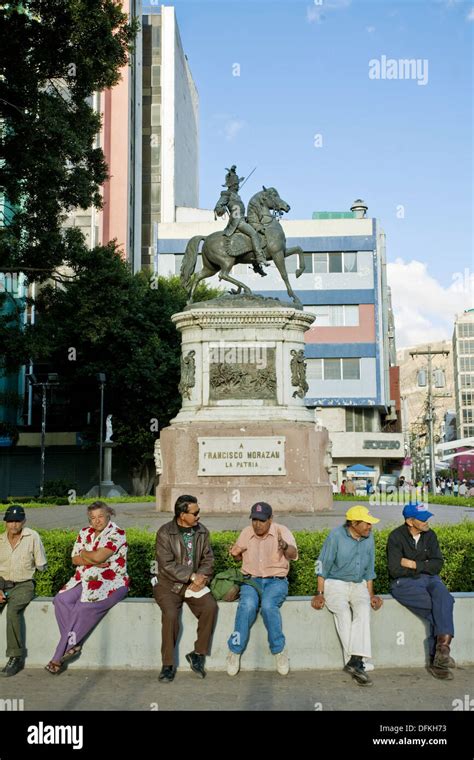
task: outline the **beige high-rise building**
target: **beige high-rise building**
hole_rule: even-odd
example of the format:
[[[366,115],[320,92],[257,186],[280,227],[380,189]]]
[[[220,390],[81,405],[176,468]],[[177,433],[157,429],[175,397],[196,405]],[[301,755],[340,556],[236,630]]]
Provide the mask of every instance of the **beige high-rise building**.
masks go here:
[[[418,382],[418,372],[427,368],[427,356],[410,356],[410,350],[428,350],[428,344],[424,344],[397,350],[397,363],[400,368],[400,381],[402,405],[402,413],[404,432],[419,432],[426,427],[424,420],[426,413],[427,387],[419,387]],[[441,439],[444,431],[446,413],[455,408],[455,395],[452,350],[451,341],[430,342],[431,350],[442,350],[450,352],[447,356],[437,355],[433,357],[433,370],[439,369],[443,371],[445,380],[445,387],[433,389],[434,397],[433,401],[435,412],[434,434]]]
[[[457,427],[457,438],[461,439],[474,436],[474,309],[470,309],[457,316],[454,327],[453,340],[453,357]]]

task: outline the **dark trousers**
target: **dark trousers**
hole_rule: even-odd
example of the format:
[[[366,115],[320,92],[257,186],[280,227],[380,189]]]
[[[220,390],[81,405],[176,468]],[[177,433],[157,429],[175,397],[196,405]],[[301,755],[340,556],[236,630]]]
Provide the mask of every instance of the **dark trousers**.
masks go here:
[[[7,644],[6,657],[25,657],[26,653],[24,644],[23,629],[24,622],[23,617],[24,610],[32,600],[35,594],[35,586],[33,580],[19,583],[7,591],[8,599],[6,603],[0,605],[0,613],[6,608],[7,623],[6,621]]]
[[[431,576],[423,573],[419,578],[400,578],[391,583],[391,593],[394,598],[413,612],[429,622],[430,630],[428,641],[430,656],[434,655],[436,647],[436,636],[443,634],[454,636],[453,612],[454,600],[450,593],[438,575]]]
[[[185,586],[180,593],[176,593],[171,590],[171,585],[160,581],[153,589],[154,597],[162,612],[162,641],[161,650],[163,666],[174,666],[174,652],[179,632],[179,619],[181,609],[184,601],[188,605],[192,612],[198,620],[197,637],[194,646],[194,651],[198,654],[205,655],[209,653],[210,643],[217,615],[217,603],[210,592],[199,598],[184,598]]]

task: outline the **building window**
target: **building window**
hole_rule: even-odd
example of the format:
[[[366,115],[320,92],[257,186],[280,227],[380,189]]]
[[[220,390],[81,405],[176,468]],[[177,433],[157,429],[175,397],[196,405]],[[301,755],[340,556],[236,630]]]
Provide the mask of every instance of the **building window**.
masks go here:
[[[463,426],[463,437],[469,437],[474,436],[474,425],[470,426]]]
[[[357,266],[357,252],[329,252],[319,253],[311,254],[304,254],[312,256],[314,269],[314,273],[354,273],[358,271]]]
[[[372,409],[345,408],[346,432],[373,432],[373,415],[374,413]]]
[[[319,358],[320,359],[311,359],[307,360],[306,364],[307,372],[307,379],[318,380],[323,380],[323,360]]]
[[[459,323],[457,327],[458,327],[458,338],[474,338],[474,322],[469,322],[467,323]]]
[[[341,359],[324,359],[324,380],[341,380]]]
[[[474,409],[472,408],[464,408],[462,411],[462,418],[463,424],[468,423],[474,423]]]
[[[313,327],[341,326],[359,326],[359,305],[310,305],[304,307],[304,310],[316,315],[316,320]]]
[[[465,355],[474,354],[474,340],[463,340],[458,342],[457,349],[457,353],[460,355]]]
[[[325,358],[323,359],[310,359],[307,364],[308,378],[318,380],[351,380],[360,379],[360,358]]]
[[[460,384],[462,388],[470,387],[474,387],[474,374],[461,374],[460,377]]]
[[[180,274],[181,265],[184,258],[184,255],[175,255],[175,274],[178,275]]]
[[[470,406],[474,405],[474,393],[472,392],[464,392],[461,394],[462,402],[461,400],[462,406]]]
[[[460,358],[460,371],[474,371],[474,356],[463,356],[461,357]]]
[[[351,380],[360,379],[360,358],[343,358],[342,361],[342,378],[345,380]]]

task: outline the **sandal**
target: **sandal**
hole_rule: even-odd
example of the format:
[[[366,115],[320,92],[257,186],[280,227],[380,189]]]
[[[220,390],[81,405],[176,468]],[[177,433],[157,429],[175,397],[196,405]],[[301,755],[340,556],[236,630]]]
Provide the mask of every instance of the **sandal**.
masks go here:
[[[60,660],[61,664],[67,662],[80,655],[80,654],[82,650],[82,645],[77,645],[66,651],[66,652]]]
[[[57,675],[63,672],[65,669],[61,663],[57,663],[53,661],[50,661],[45,667],[46,671],[53,675]]]

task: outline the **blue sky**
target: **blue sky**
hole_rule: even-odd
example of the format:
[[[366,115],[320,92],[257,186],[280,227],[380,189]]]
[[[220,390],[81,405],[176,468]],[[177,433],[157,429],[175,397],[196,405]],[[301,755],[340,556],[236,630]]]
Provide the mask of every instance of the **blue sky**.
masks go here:
[[[418,285],[428,292],[424,319],[412,336],[404,336],[402,343],[419,338],[428,326],[434,330],[428,337],[444,336],[454,313],[472,294],[472,178],[472,36],[474,28],[474,4],[455,0],[405,0],[401,2],[349,0],[203,0],[176,0],[175,5],[184,48],[199,92],[201,121],[200,206],[214,207],[224,178],[224,168],[235,162],[241,176],[258,167],[243,190],[244,202],[263,184],[276,186],[291,206],[290,219],[309,218],[314,210],[347,210],[358,196],[368,202],[369,214],[379,218],[387,234],[387,248],[395,305],[409,328],[411,303],[404,295],[404,279],[423,276]],[[418,84],[416,79],[369,79],[369,60],[418,58],[427,84]]]

